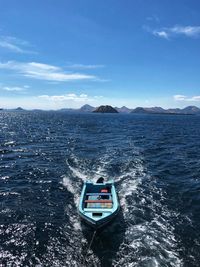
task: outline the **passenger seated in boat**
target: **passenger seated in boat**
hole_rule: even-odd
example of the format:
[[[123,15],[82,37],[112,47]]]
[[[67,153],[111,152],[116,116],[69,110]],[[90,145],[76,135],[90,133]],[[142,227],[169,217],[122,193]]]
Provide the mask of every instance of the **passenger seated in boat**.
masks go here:
[[[100,177],[97,181],[96,183],[104,183],[104,178],[102,177]]]

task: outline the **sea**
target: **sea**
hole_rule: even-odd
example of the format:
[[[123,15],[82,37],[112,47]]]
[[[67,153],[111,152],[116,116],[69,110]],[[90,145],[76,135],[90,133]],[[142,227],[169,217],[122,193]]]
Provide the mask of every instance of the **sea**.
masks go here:
[[[77,114],[55,111],[0,111],[0,267],[33,266],[39,267],[89,266],[166,267],[200,267],[200,116],[183,115],[107,114]],[[107,180],[114,179],[120,203],[120,212],[113,222],[97,232],[89,248],[94,231],[81,221],[77,213],[77,207],[82,186],[85,180],[96,181],[100,176]]]

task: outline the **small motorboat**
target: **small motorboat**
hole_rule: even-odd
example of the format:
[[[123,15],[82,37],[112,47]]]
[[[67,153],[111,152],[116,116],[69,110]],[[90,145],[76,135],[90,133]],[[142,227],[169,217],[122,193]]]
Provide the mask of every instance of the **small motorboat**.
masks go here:
[[[104,182],[104,178],[99,178],[96,183],[90,182],[92,181],[87,181],[84,183],[80,198],[78,210],[79,214],[84,221],[90,225],[95,228],[99,228],[103,226],[112,220],[117,214],[119,210],[119,204],[115,188],[113,181]]]

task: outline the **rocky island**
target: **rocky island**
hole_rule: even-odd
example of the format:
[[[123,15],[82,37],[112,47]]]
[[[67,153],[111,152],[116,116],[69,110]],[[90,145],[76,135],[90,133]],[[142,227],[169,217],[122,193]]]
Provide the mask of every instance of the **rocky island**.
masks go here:
[[[102,105],[100,106],[93,111],[93,112],[98,113],[118,113],[118,111],[114,108],[112,106],[106,105]]]
[[[152,107],[146,108],[142,107],[138,107],[132,110],[131,113],[151,114],[156,114],[173,115],[191,115],[200,114],[200,109],[198,107],[194,106],[189,106],[182,109],[178,108],[163,109],[162,107]]]

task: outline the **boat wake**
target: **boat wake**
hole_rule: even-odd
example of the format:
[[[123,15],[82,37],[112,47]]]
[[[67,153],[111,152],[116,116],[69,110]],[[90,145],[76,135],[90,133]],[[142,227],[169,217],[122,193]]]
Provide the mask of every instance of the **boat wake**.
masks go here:
[[[125,229],[124,237],[113,260],[114,266],[183,266],[176,249],[176,242],[173,225],[170,222],[171,213],[164,204],[165,197],[163,192],[156,187],[156,180],[149,175],[145,165],[144,160],[137,149],[133,152],[128,151],[125,155],[126,160],[119,161],[119,151],[112,151],[98,159],[98,163],[89,160],[81,159],[72,155],[67,161],[68,174],[63,177],[63,185],[69,192],[73,194],[74,201],[74,205],[77,206],[82,184],[85,180],[89,179],[95,181],[101,176],[108,180],[113,178],[116,184],[117,189],[124,219],[123,221]],[[82,227],[77,219],[77,214],[72,212],[68,207],[66,212],[72,215],[70,220],[73,222],[73,226],[78,232],[83,243],[78,246],[84,246],[87,241],[83,236],[81,231]],[[95,253],[91,256],[96,263],[98,262]],[[152,255],[150,258],[145,255]],[[137,259],[140,255],[140,260]]]
[[[99,114],[74,114],[58,111],[25,112],[6,111],[0,112],[1,154],[0,196],[1,200],[0,223],[0,266],[52,266],[85,266],[90,267],[111,266],[164,267],[199,266],[200,259],[199,224],[200,220],[199,211],[199,190],[200,122],[198,116],[150,116]],[[93,231],[81,222],[77,213],[77,207],[83,183],[88,179],[94,182],[101,177],[107,181],[113,179],[119,198],[121,208],[115,220],[109,225],[97,232],[90,247]]]
[[[151,184],[152,177],[148,177],[146,181],[142,183],[138,186],[134,197],[127,200],[128,204],[124,210],[125,216],[125,221],[127,224],[124,240],[120,247],[115,260],[114,261],[114,266],[171,266],[178,267],[183,266],[179,255],[177,251],[177,242],[174,233],[174,227],[170,219],[175,216],[163,203],[165,198],[161,190],[159,190]]]

